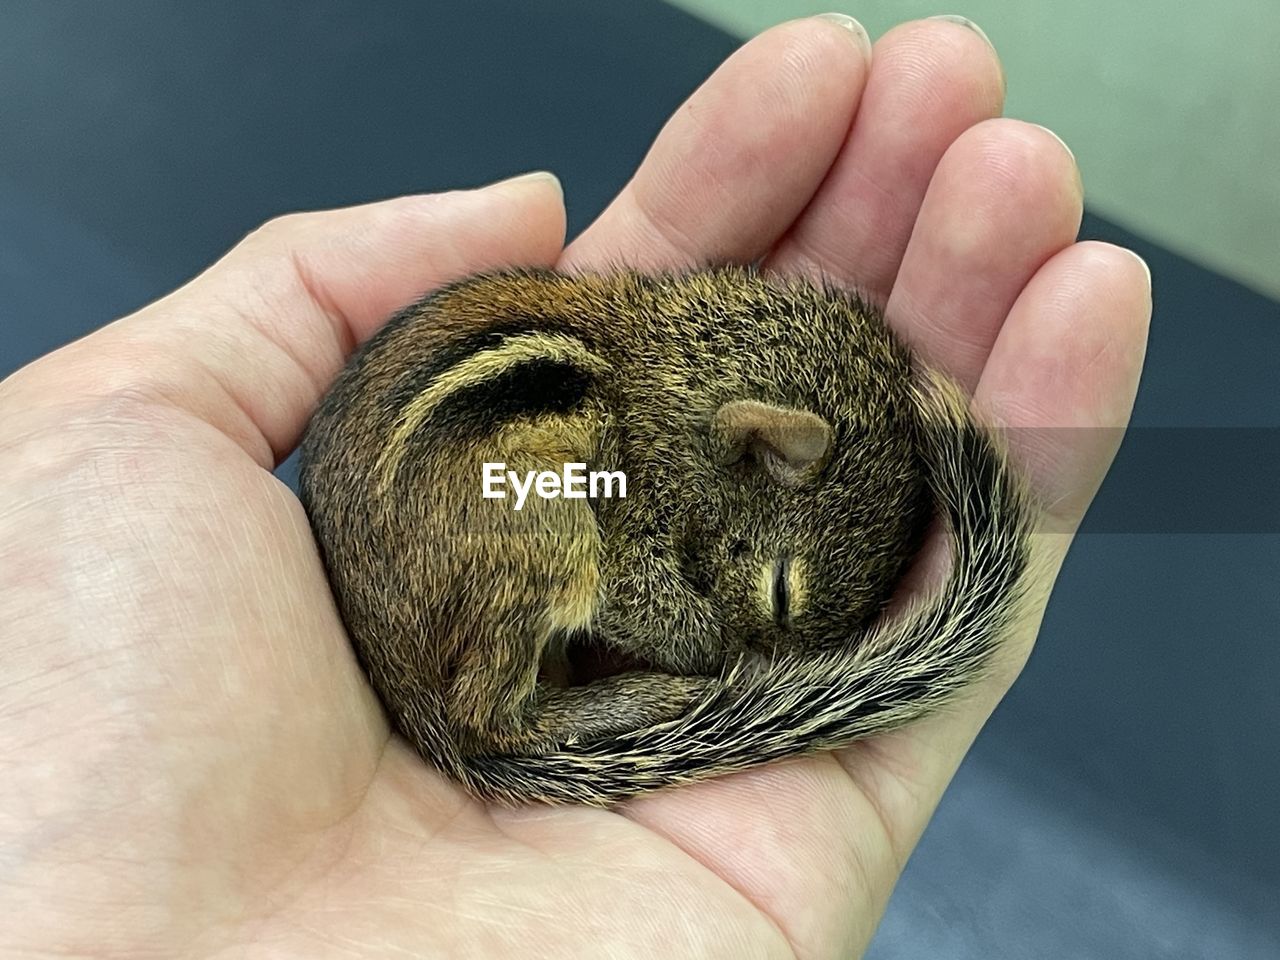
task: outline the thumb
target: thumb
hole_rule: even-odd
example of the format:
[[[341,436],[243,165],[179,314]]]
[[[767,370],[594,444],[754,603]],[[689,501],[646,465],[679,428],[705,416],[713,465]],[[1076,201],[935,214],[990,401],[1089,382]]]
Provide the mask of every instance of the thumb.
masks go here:
[[[436,287],[472,273],[509,266],[548,266],[556,260],[564,242],[565,216],[559,182],[549,173],[533,173],[474,190],[408,196],[343,209],[283,215],[256,229],[214,265],[179,290],[18,372],[4,386],[6,396],[28,410],[41,403],[128,398],[180,407],[232,437],[264,467],[273,467],[293,449],[314,407],[350,353],[394,310]]]

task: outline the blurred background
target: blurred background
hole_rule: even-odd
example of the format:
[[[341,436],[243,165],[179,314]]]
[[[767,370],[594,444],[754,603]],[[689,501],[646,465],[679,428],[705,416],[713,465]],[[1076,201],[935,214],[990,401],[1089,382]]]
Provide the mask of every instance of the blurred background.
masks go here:
[[[4,0],[0,23],[0,375],[182,283],[264,219],[282,212],[469,185],[536,168],[556,170],[566,186],[571,233],[581,229],[626,180],[664,118],[745,36],[786,17],[843,8],[877,34],[911,16],[961,12],[975,20],[999,47],[1009,78],[1008,114],[1053,126],[1076,151],[1090,199],[1083,235],[1133,245],[1152,265],[1157,299],[1148,364],[1131,434],[1068,562],[1028,669],[979,739],[906,871],[869,955],[873,959],[1280,958],[1280,516],[1275,475],[1280,439],[1280,55],[1280,11],[1268,0],[1173,6],[1156,2],[976,0],[941,10],[918,2],[804,4],[795,0],[468,0],[464,2],[324,0],[176,4],[166,0]]]

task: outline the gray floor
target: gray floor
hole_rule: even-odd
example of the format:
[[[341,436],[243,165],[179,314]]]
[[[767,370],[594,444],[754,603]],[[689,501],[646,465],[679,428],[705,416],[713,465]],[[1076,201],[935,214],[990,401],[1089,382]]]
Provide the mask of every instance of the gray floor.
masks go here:
[[[1158,293],[1150,359],[1132,435],[1066,567],[1033,662],[966,762],[904,877],[870,955],[875,958],[1210,958],[1264,960],[1280,953],[1280,832],[1277,826],[1280,646],[1280,522],[1274,481],[1280,423],[1280,306],[1090,217],[1086,234],[1135,243],[1153,265]],[[125,19],[90,1],[8,3],[0,44],[0,297],[0,374],[182,282],[262,219],[281,211],[479,182],[535,166],[556,169],[567,183],[573,229],[580,228],[624,179],[665,114],[736,42],[656,2],[479,3],[304,3],[185,5],[138,0]]]

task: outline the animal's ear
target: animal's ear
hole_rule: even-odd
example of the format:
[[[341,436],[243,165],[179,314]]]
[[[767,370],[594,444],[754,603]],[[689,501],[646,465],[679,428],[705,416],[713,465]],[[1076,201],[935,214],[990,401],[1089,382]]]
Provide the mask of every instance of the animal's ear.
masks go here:
[[[794,486],[816,475],[825,464],[831,447],[832,431],[826,420],[809,411],[774,406],[751,400],[725,402],[713,416],[711,432],[721,464],[728,465],[750,456],[777,481],[789,486]]]

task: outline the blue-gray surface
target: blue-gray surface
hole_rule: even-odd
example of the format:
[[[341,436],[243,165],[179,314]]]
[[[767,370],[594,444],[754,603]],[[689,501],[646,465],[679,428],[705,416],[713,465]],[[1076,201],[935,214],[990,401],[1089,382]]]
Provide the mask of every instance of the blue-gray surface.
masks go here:
[[[659,4],[471,2],[465,4],[324,2],[187,4],[140,0],[128,5],[10,0],[0,36],[0,216],[1,374],[182,282],[262,219],[282,211],[468,184],[539,166],[557,170],[567,184],[572,228],[580,228],[626,177],[666,113],[734,44],[729,38]],[[875,958],[1280,958],[1280,831],[1275,816],[1279,786],[1280,526],[1274,499],[1245,503],[1250,489],[1274,496],[1277,483],[1240,486],[1242,471],[1265,480],[1277,467],[1276,433],[1211,430],[1161,434],[1151,428],[1125,447],[1065,570],[1031,664],[966,761],[901,882],[870,955]],[[1153,265],[1158,295],[1150,357],[1135,419],[1140,428],[1280,427],[1280,307],[1090,217],[1085,234],[1135,244]],[[1146,444],[1143,435],[1182,438]]]

